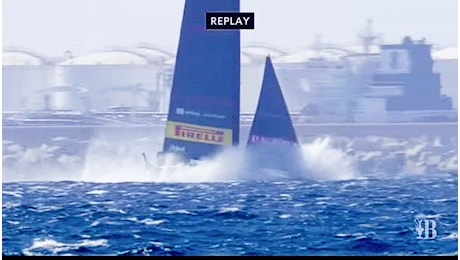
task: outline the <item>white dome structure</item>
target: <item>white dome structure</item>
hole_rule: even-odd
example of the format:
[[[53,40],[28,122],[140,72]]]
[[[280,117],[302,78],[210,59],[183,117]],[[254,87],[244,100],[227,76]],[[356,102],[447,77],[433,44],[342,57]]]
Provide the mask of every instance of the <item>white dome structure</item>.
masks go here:
[[[129,52],[135,53],[142,56],[146,58],[152,63],[164,63],[169,60],[175,57],[174,56],[174,55],[157,47],[148,45],[140,45],[136,47],[128,49]]]
[[[284,55],[274,59],[274,62],[285,63],[306,63],[312,60],[338,61],[347,55],[351,53],[343,49],[331,48],[325,48],[318,50],[313,49],[309,49]]]
[[[272,47],[262,43],[248,43],[243,45],[242,44],[241,51],[243,58],[245,62],[247,57],[252,62],[258,62],[262,61],[265,62],[265,58],[269,55],[273,58],[281,57],[282,56],[286,54],[285,52],[278,49],[279,48]]]
[[[114,109],[141,110],[158,110],[159,105],[159,100],[161,97],[159,86],[160,75],[166,66],[165,61],[170,55],[160,50],[150,49],[142,47],[126,50],[109,50],[71,58],[64,61],[58,64],[58,76],[57,82],[62,82],[55,85],[70,85],[86,90],[85,103],[85,110],[102,111],[106,111]]]
[[[43,100],[41,97],[41,90],[47,87],[49,83],[49,75],[51,68],[51,66],[46,65],[44,59],[38,55],[28,51],[15,49],[13,50],[7,50],[3,51],[3,66],[2,85],[3,89],[2,106],[3,111],[20,111],[35,110],[43,108]]]
[[[241,70],[241,99],[240,104],[242,113],[254,113],[257,104],[263,76],[265,61],[268,54],[273,58],[283,56],[284,52],[262,43],[248,43],[243,45],[242,44],[240,60],[242,65]]]
[[[458,58],[458,50],[457,46],[452,46],[454,47],[450,47],[432,51],[432,58],[435,60],[457,60]]]
[[[2,61],[3,66],[26,66],[43,65],[44,62],[42,57],[27,51],[12,50],[8,50],[3,52],[3,57]]]
[[[148,58],[133,52],[122,50],[115,50],[111,51],[107,51],[95,53],[90,54],[71,58],[64,61],[58,65],[130,65],[145,65],[149,63]]]

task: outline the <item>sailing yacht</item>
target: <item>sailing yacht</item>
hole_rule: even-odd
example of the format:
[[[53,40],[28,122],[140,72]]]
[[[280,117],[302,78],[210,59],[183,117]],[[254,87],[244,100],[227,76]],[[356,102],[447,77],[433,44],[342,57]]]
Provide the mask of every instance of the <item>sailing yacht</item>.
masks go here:
[[[270,56],[267,56],[266,60],[263,80],[256,111],[249,134],[246,147],[246,162],[252,170],[256,170],[264,169],[265,171],[263,178],[265,180],[271,177],[295,179],[303,177],[306,169],[303,159],[301,150],[295,130],[279,83],[271,60]]]
[[[185,4],[175,65],[164,139],[163,148],[157,155],[157,165],[164,165],[165,159],[169,155],[174,158],[172,164],[178,160],[187,164],[212,156],[224,148],[230,146],[235,146],[239,145],[240,81],[240,30],[206,30],[206,12],[239,12],[240,6],[239,0],[186,0]]]

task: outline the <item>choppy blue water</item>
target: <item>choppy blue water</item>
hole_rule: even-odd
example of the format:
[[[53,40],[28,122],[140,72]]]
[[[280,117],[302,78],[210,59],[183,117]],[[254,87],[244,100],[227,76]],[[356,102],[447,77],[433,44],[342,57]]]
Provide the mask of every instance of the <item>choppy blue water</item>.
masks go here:
[[[3,183],[3,248],[2,255],[425,255],[458,254],[458,176],[447,174],[434,174],[380,178],[368,178],[338,181],[238,182],[204,183],[154,183],[128,182],[120,183],[58,182],[19,182]],[[435,233],[421,234],[425,239],[417,239],[415,218],[436,220]]]

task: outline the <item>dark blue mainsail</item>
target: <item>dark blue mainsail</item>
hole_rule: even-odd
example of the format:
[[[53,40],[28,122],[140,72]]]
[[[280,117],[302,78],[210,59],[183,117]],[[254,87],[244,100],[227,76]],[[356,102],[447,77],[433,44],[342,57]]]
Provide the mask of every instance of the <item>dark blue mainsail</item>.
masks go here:
[[[206,30],[206,12],[239,12],[239,0],[186,0],[185,5],[175,66],[163,149],[163,153],[178,153],[185,159],[200,159],[214,154],[225,146],[238,145],[239,141],[240,84],[240,30]]]
[[[266,60],[264,76],[257,107],[251,128],[249,134],[247,143],[248,159],[251,165],[256,167],[267,168],[289,172],[291,177],[300,175],[304,168],[301,151],[292,121],[270,57],[268,56]]]

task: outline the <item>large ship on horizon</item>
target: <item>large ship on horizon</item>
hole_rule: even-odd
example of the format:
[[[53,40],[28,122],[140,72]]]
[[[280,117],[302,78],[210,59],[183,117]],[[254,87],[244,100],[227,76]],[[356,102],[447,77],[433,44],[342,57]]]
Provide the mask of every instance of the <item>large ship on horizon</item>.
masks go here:
[[[317,87],[312,90],[313,96],[307,105],[303,107],[302,112],[310,116],[309,122],[329,122],[333,121],[352,122],[374,122],[379,123],[386,122],[390,123],[403,122],[457,122],[457,110],[453,107],[452,98],[441,93],[440,73],[433,72],[433,60],[431,54],[432,45],[426,44],[424,39],[416,42],[407,35],[400,44],[384,44],[380,46],[380,52],[376,61],[369,60],[364,64],[367,69],[366,73],[347,75],[343,81],[329,86]]]

